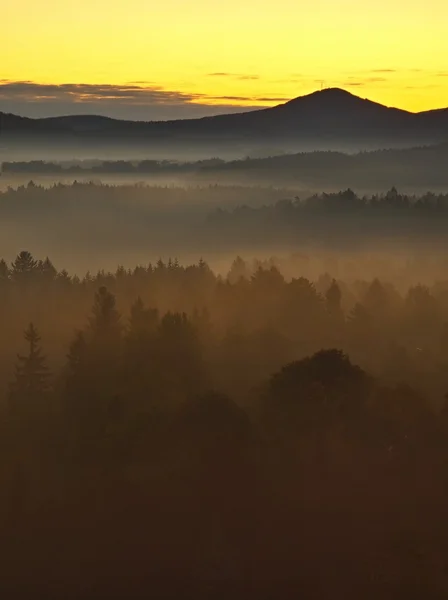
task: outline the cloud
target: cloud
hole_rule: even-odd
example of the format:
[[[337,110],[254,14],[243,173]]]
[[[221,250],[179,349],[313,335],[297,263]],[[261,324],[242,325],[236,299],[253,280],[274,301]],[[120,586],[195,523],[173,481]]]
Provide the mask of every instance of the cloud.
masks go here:
[[[355,77],[353,76],[348,78],[345,82],[342,83],[343,86],[348,86],[359,87],[371,84],[387,82],[387,78],[383,77]]]
[[[291,98],[283,97],[273,97],[253,96],[247,97],[249,96],[208,96],[209,100],[218,101],[224,100],[224,101],[247,102],[283,102],[288,100]]]
[[[14,81],[0,84],[0,99],[26,99],[31,102],[38,101],[44,99],[48,101],[66,99],[75,103],[92,102],[103,100],[125,100],[130,104],[170,104],[194,102],[203,99],[204,95],[167,90],[159,86],[146,86],[135,84],[116,85],[106,84],[41,84],[30,81]]]
[[[7,82],[0,82],[0,99],[25,99],[31,102],[38,101],[43,98],[49,101],[65,99],[74,103],[93,102],[99,102],[105,100],[125,101],[129,104],[175,104],[198,103],[214,101],[261,102],[280,101],[286,98],[261,98],[254,96],[213,95],[200,93],[191,93],[169,90],[159,86],[146,86],[130,83],[122,85],[100,84],[41,84],[30,81]]]
[[[382,72],[383,74],[390,73],[396,73],[397,71],[396,69],[388,68],[384,69],[373,69],[369,72],[381,74]]]
[[[1,81],[0,86],[0,110],[32,116],[50,116],[60,114],[81,114],[92,113],[123,118],[131,118],[148,120],[195,117],[228,112],[240,112],[245,109],[255,109],[259,103],[282,102],[288,98],[250,95],[215,95],[166,89],[161,86],[132,82],[123,85],[74,83],[54,84],[42,84],[31,81]]]
[[[259,80],[261,76],[254,74],[241,74],[225,72],[216,72],[212,73],[208,73],[207,76],[210,77],[216,77],[231,78],[237,80]]]
[[[236,78],[239,80],[258,80],[261,78],[257,75],[241,75]]]
[[[259,102],[286,102],[292,98],[286,97],[257,97],[252,100]]]

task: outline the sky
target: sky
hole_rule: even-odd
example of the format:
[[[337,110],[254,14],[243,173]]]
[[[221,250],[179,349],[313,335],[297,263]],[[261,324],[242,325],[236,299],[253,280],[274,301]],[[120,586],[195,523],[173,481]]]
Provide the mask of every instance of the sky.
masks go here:
[[[448,0],[181,0],[14,0],[0,0],[2,30],[0,38],[0,110],[30,116],[95,113],[122,118],[150,120],[195,117],[277,104],[324,87],[340,87],[365,98],[412,111],[448,107]]]

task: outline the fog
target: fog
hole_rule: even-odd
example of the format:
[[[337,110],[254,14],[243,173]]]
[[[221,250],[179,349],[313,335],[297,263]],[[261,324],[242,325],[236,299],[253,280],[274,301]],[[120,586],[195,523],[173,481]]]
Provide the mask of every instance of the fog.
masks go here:
[[[50,256],[57,266],[79,276],[102,269],[114,271],[119,264],[128,268],[171,257],[187,262],[195,262],[202,256],[218,274],[224,275],[235,256],[264,259],[276,257],[286,265],[292,255],[296,257],[290,276],[302,275],[314,279],[327,270],[346,278],[387,276],[392,281],[402,281],[409,285],[443,278],[445,274],[447,196],[441,193],[405,194],[393,189],[384,194],[358,195],[351,190],[325,194],[293,187],[226,185],[181,182],[181,176],[171,179],[159,177],[137,182],[129,175],[100,176],[94,181],[62,177],[57,183],[50,175],[36,175],[31,182],[25,174],[16,176],[6,173],[2,178],[3,189],[0,193],[0,212],[1,254],[10,263],[19,250],[28,249],[40,257]]]
[[[115,160],[127,160],[164,159],[178,161],[191,161],[204,160],[215,156],[227,160],[238,160],[246,157],[261,158],[277,155],[305,152],[324,151],[337,151],[352,154],[365,151],[373,151],[388,148],[410,148],[423,143],[419,138],[396,141],[392,140],[385,141],[330,139],[318,140],[314,139],[292,140],[281,138],[277,140],[257,141],[242,139],[201,139],[191,139],[167,141],[161,138],[154,141],[142,139],[115,140],[111,143],[98,141],[94,139],[83,140],[74,137],[64,141],[54,141],[43,136],[37,139],[28,138],[10,139],[4,133],[0,138],[0,162],[11,161],[28,161],[39,160],[50,161]],[[428,138],[427,143],[431,143],[432,139]]]
[[[317,598],[446,598],[448,578],[445,567],[448,499],[446,468],[448,457],[448,188],[414,188],[340,189],[330,185],[273,185],[252,175],[245,184],[183,175],[138,177],[130,174],[54,174],[2,172],[0,194],[0,469],[1,591],[7,598],[166,598]]]

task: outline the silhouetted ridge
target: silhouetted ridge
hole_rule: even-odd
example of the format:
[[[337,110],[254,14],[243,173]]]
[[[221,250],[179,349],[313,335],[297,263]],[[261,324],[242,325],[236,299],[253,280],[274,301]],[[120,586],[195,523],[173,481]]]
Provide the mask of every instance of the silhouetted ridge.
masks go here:
[[[146,122],[124,121],[94,116],[72,116],[42,119],[31,119],[9,115],[2,115],[2,130],[9,138],[29,136],[39,136],[39,142],[43,141],[42,136],[53,136],[55,140],[45,138],[45,143],[64,142],[88,140],[89,146],[106,138],[107,142],[138,139],[146,143],[163,142],[197,144],[214,142],[219,152],[219,145],[234,142],[264,143],[305,142],[324,144],[328,141],[344,144],[355,142],[358,148],[367,147],[373,143],[377,146],[431,144],[448,140],[448,109],[414,113],[386,106],[357,96],[341,88],[330,88],[296,98],[277,106],[247,112],[184,120]]]

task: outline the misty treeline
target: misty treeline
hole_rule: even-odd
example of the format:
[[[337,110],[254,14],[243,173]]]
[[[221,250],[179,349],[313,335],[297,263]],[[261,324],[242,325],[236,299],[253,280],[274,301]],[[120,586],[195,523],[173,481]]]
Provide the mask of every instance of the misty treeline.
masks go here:
[[[125,160],[109,160],[105,161],[93,160],[69,161],[60,163],[40,160],[28,161],[2,162],[2,169],[4,173],[50,174],[85,174],[91,173],[106,174],[110,173],[143,174],[159,174],[175,172],[181,173],[195,169],[214,166],[225,163],[223,159],[211,158],[192,162],[186,162],[167,160],[143,160],[139,161]]]
[[[0,501],[2,572],[0,590],[15,597],[78,598],[189,597],[323,598],[444,598],[448,591],[446,562],[448,533],[448,280],[426,287],[417,283],[401,294],[391,281],[359,281],[350,285],[325,273],[314,282],[298,275],[286,277],[271,261],[248,262],[236,257],[226,277],[215,275],[204,260],[184,267],[175,259],[78,278],[22,250],[11,264],[0,261],[1,377],[3,388],[0,418]]]
[[[234,160],[227,160],[212,158],[190,162],[167,160],[109,160],[105,161],[93,160],[54,162],[40,160],[28,161],[3,162],[3,173],[8,174],[43,174],[62,175],[77,174],[81,175],[95,174],[162,175],[176,174],[183,175],[191,174],[200,177],[213,177],[216,182],[230,178],[251,178],[259,183],[269,181],[278,183],[295,182],[302,185],[321,188],[323,184],[328,187],[342,187],[351,185],[366,189],[384,189],[397,183],[408,188],[413,188],[446,186],[448,182],[447,171],[448,143],[411,148],[365,151],[352,154],[333,151],[322,151],[291,153],[259,158],[250,157]]]
[[[214,261],[217,257],[242,252],[258,255],[288,250],[299,250],[315,256],[318,250],[366,250],[378,252],[403,250],[409,256],[427,254],[430,249],[434,257],[443,257],[446,240],[446,218],[448,214],[448,194],[430,192],[420,195],[410,195],[393,188],[383,194],[361,195],[349,189],[334,193],[315,194],[274,187],[208,185],[183,187],[179,186],[134,184],[114,185],[91,182],[56,183],[48,187],[31,182],[0,192],[0,232],[2,236],[2,253],[12,259],[16,250],[14,239],[20,238],[27,247],[35,247],[40,254],[56,255],[71,271],[87,270],[90,266],[112,268],[121,261],[130,266],[149,256],[154,260],[161,255],[178,254],[195,261],[202,254]]]
[[[239,243],[244,239],[252,243],[282,241],[299,245],[311,244],[337,248],[381,247],[383,242],[389,241],[397,248],[405,245],[409,250],[415,242],[420,241],[427,245],[446,244],[446,220],[448,216],[448,194],[429,192],[419,195],[405,194],[393,187],[383,194],[359,195],[350,188],[337,192],[314,194],[305,197],[285,198],[268,205],[256,206],[220,207],[210,212],[206,222],[217,237],[228,236]]]
[[[72,217],[80,220],[86,217],[87,211],[90,217],[99,214],[110,222],[116,216],[116,211],[120,211],[119,218],[131,221],[136,215],[140,218],[147,216],[156,217],[155,213],[175,209],[175,215],[198,212],[204,213],[211,208],[222,205],[227,206],[237,206],[245,202],[255,205],[274,202],[280,197],[292,194],[287,188],[266,187],[222,186],[214,184],[202,186],[148,185],[132,182],[128,184],[116,185],[92,181],[75,181],[71,183],[53,183],[47,186],[30,180],[26,185],[10,186],[0,192],[0,216],[6,219],[19,216],[23,219],[30,217],[44,219],[45,217],[54,219],[67,213]]]
[[[22,247],[32,247],[38,254],[54,256],[71,272],[83,273],[90,268],[114,268],[120,262],[131,266],[143,260],[156,260],[160,255],[167,256],[174,253],[195,261],[211,248],[204,216],[216,206],[235,206],[244,202],[253,204],[270,203],[291,193],[286,189],[213,185],[185,187],[168,185],[145,185],[141,184],[113,185],[90,182],[57,183],[46,186],[31,182],[0,191],[0,220],[1,254],[11,261],[17,252],[17,239],[21,240]],[[221,244],[228,247],[229,240],[224,239]]]
[[[448,215],[448,194],[430,192],[420,195],[401,193],[394,187],[384,193],[360,196],[350,188],[337,192],[314,194],[305,198],[297,196],[292,199],[282,199],[271,205],[258,207],[240,206],[227,211],[222,208],[213,214],[214,218],[229,216],[228,218],[257,218],[257,214],[264,216],[267,212],[270,217],[275,216],[280,219],[290,219],[293,215],[298,219],[311,212],[324,213],[332,215],[356,213],[360,211],[367,211],[369,217],[384,213],[395,213],[404,217],[410,214],[419,218],[428,213],[432,216]]]

